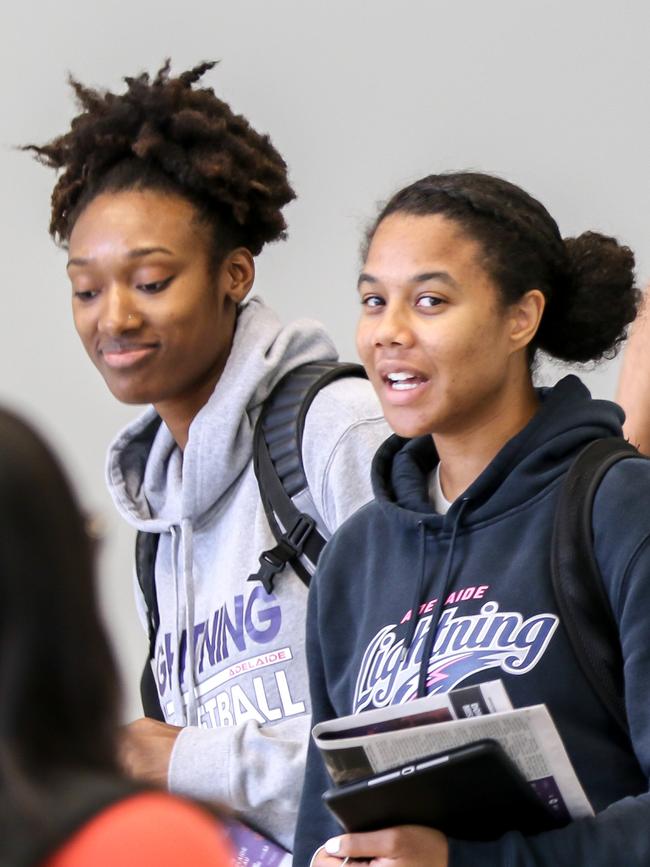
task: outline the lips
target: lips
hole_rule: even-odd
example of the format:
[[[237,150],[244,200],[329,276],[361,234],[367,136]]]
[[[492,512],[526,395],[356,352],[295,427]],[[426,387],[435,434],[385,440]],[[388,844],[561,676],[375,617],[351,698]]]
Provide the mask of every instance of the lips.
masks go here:
[[[115,369],[124,369],[135,366],[144,361],[154,353],[157,348],[157,344],[149,343],[119,342],[114,341],[102,343],[98,349],[99,353],[108,367]]]

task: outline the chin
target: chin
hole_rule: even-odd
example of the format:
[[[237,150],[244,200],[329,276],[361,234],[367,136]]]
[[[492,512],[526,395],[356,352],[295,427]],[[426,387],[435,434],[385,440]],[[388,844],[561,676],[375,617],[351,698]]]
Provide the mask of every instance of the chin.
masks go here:
[[[421,419],[405,418],[403,414],[398,414],[386,412],[385,417],[392,430],[398,435],[403,438],[410,439],[426,435],[432,435],[433,431],[433,423]]]
[[[155,403],[157,397],[151,394],[151,390],[144,388],[135,388],[122,385],[105,380],[107,386],[112,396],[121,403],[128,405],[146,405]]]

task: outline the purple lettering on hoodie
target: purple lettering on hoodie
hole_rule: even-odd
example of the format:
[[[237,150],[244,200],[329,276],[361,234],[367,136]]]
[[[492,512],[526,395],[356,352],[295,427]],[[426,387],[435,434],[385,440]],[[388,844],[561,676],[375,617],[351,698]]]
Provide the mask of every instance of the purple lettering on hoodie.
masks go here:
[[[263,587],[257,585],[249,596],[246,612],[246,629],[249,636],[256,642],[267,643],[273,640],[280,630],[282,618],[280,606],[272,594],[267,594]]]

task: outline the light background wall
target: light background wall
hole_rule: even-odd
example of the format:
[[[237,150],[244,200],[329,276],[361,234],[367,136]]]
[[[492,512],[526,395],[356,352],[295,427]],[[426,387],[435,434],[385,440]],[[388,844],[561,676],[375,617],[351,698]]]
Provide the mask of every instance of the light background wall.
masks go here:
[[[27,142],[42,142],[65,129],[75,110],[65,80],[68,70],[87,83],[117,88],[122,76],[155,69],[170,55],[178,71],[206,58],[222,60],[206,81],[261,131],[268,131],[288,162],[299,200],[288,208],[290,240],[266,250],[259,259],[257,289],[286,318],[306,314],[326,322],[346,357],[352,357],[356,303],[354,290],[360,236],[379,202],[404,183],[436,170],[474,168],[499,173],[523,186],[547,204],[566,236],[590,228],[615,235],[636,249],[640,279],[650,278],[650,101],[650,4],[645,0],[402,0],[229,0],[115,0],[104,4],[65,0],[50,4],[38,0],[5,7],[0,35],[0,173],[2,196],[0,347],[0,400],[21,409],[50,435],[69,464],[88,507],[105,516],[107,536],[102,564],[102,592],[106,615],[125,677],[125,718],[138,715],[137,680],[145,644],[133,610],[131,579],[132,533],[116,519],[103,486],[104,451],[111,436],[135,411],[115,402],[84,355],[72,327],[64,253],[54,247],[47,234],[49,196],[54,176],[11,146]],[[596,396],[614,395],[618,367],[615,361],[586,376]],[[544,367],[541,375],[550,382],[564,371]]]

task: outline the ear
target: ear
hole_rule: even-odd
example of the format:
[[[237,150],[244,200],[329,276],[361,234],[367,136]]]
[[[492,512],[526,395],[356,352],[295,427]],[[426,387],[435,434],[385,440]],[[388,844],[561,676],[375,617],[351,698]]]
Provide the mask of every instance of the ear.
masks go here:
[[[235,304],[239,304],[245,299],[253,284],[255,276],[255,264],[252,254],[247,248],[239,247],[229,253],[222,263],[219,276],[224,286],[225,295],[231,299]]]
[[[510,341],[512,351],[518,351],[528,346],[538,330],[545,306],[546,300],[542,292],[536,288],[529,291],[511,306],[511,320]]]

